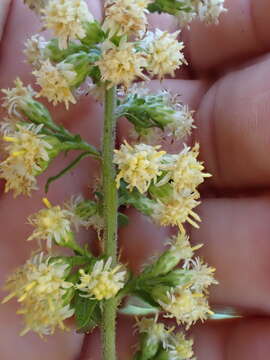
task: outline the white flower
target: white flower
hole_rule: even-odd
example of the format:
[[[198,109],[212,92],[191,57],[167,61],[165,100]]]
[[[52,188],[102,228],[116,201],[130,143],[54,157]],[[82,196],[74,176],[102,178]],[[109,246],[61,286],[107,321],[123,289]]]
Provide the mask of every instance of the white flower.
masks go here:
[[[196,128],[193,124],[194,121],[193,116],[193,111],[190,111],[188,105],[186,105],[178,104],[175,109],[176,110],[172,116],[171,116],[173,121],[169,123],[166,127],[166,131],[167,131],[169,136],[173,136],[177,139],[179,139],[183,138],[188,135],[191,135],[192,128]]]
[[[43,11],[43,20],[44,24],[47,29],[52,29],[55,35],[59,40],[59,48],[63,49],[67,48],[69,39],[81,39],[86,36],[86,32],[84,27],[84,23],[89,22],[93,22],[94,20],[93,16],[89,11],[86,2],[83,0],[50,0],[47,5]]]
[[[116,85],[124,85],[127,89],[138,77],[147,80],[147,77],[143,73],[143,69],[147,64],[145,57],[145,53],[137,51],[136,50],[133,43],[130,43],[123,40],[120,43],[118,47],[108,41],[103,43],[101,47],[102,51],[102,56],[100,60],[95,64],[99,66],[101,73],[101,77],[103,81],[109,82],[109,87]]]
[[[136,324],[140,334],[141,333],[147,334],[148,337],[147,341],[149,346],[158,342],[162,343],[163,348],[167,348],[168,344],[171,334],[174,329],[173,327],[169,329],[167,329],[165,325],[162,323],[157,322],[157,317],[153,319],[151,318],[142,318],[141,320],[137,320],[137,324]]]
[[[152,146],[144,144],[139,144],[132,146],[126,142],[122,144],[120,150],[115,150],[114,163],[118,165],[119,170],[120,170],[116,178],[116,182],[118,187],[120,186],[120,181],[123,177],[123,180],[128,184],[128,188],[132,191],[135,186],[141,193],[145,193],[152,182],[155,183],[157,180],[157,178],[161,173],[160,169],[161,165],[161,159],[165,152],[157,150],[161,147],[159,146]]]
[[[36,77],[36,83],[42,88],[38,96],[44,96],[56,106],[59,102],[64,102],[67,110],[69,107],[69,103],[75,104],[76,100],[71,90],[70,86],[72,82],[73,82],[77,75],[72,64],[66,63],[60,63],[54,66],[48,59],[41,62],[40,68],[32,72]]]
[[[92,270],[88,275],[82,268],[80,271],[80,283],[76,285],[76,288],[87,294],[81,296],[90,298],[94,298],[98,300],[109,299],[113,297],[117,294],[120,289],[124,287],[124,283],[126,276],[126,270],[123,269],[122,265],[118,265],[111,269],[112,259],[110,256],[107,261],[101,260],[96,262]]]
[[[173,77],[175,72],[182,64],[186,64],[186,61],[182,52],[184,46],[182,42],[177,41],[177,38],[180,32],[180,31],[170,33],[156,29],[155,33],[149,32],[145,39],[143,40],[144,46],[148,55],[147,58],[148,64],[147,69],[152,75],[156,76],[160,79],[164,78],[165,75],[169,74]]]
[[[64,331],[66,328],[63,321],[73,315],[74,311],[70,306],[63,303],[63,298],[67,290],[71,288],[73,284],[65,280],[68,265],[60,261],[50,261],[50,257],[46,257],[42,252],[29,260],[12,275],[6,280],[6,289],[12,292],[2,301],[7,303],[11,298],[16,297],[21,306],[17,313],[24,315],[25,327],[21,334],[23,335],[30,331],[36,331],[40,336],[53,334],[57,326]]]

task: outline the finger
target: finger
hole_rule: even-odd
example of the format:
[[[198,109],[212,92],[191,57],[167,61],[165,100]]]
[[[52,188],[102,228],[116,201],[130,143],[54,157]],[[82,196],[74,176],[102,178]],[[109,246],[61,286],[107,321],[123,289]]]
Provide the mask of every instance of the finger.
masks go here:
[[[270,230],[270,210],[269,195],[256,198],[222,199],[204,199],[198,211],[202,221],[199,230],[190,229],[192,244],[205,244],[197,253],[208,263],[216,268],[216,277],[219,282],[219,286],[213,286],[210,291],[212,303],[221,307],[228,306],[239,308],[246,312],[254,314],[270,314],[269,296],[270,288],[268,275],[270,270],[269,258],[270,250],[269,236]],[[129,265],[134,272],[138,272],[144,264],[151,262],[151,257],[163,251],[168,238],[172,232],[169,232],[167,228],[159,228],[154,226],[149,219],[131,210],[127,213],[130,217],[130,227],[121,229],[119,241],[122,252],[122,260]]]
[[[9,7],[11,3],[11,0],[2,0],[0,4],[0,41],[1,41],[4,29],[5,23],[7,18]]]
[[[257,314],[270,313],[269,296],[270,288],[269,279],[270,263],[269,265],[270,244],[269,240],[270,226],[270,211],[269,194],[265,194],[260,197],[252,198],[226,199],[205,199],[200,207],[198,212],[202,219],[202,222],[199,230],[191,229],[191,240],[193,244],[201,243],[205,245],[198,252],[207,262],[216,268],[216,277],[219,282],[219,286],[213,286],[210,292],[212,304],[240,308],[249,313]]]
[[[192,23],[190,31],[185,29],[184,34],[184,38],[187,48],[187,56],[193,70],[200,72],[209,71],[215,69],[227,68],[236,63],[250,58],[268,51],[270,47],[269,32],[269,20],[268,16],[270,9],[270,4],[268,0],[225,0],[225,7],[228,8],[228,12],[221,15],[220,21],[219,25],[211,25],[207,26],[199,21]]]
[[[269,102],[269,84],[267,76],[270,60],[268,55],[256,63],[251,64],[243,68],[230,73],[222,78],[212,86],[203,98],[197,113],[197,127],[194,138],[201,144],[201,157],[205,162],[207,169],[213,176],[209,183],[219,188],[268,187],[270,182],[270,172],[268,152],[269,144],[269,117],[270,113]]]
[[[240,360],[238,359],[252,360],[255,358],[258,360],[264,360],[270,349],[270,323],[269,319],[261,318],[249,318],[245,319],[240,319],[221,321],[211,321],[204,324],[198,324],[190,331],[190,335],[194,340],[194,349],[196,358],[203,360]],[[132,327],[135,324],[129,319],[121,317],[118,322],[117,336],[118,342],[118,360],[131,360],[136,350],[136,346],[138,339]],[[101,344],[99,331],[95,331],[86,337],[80,356],[77,360],[101,360]]]

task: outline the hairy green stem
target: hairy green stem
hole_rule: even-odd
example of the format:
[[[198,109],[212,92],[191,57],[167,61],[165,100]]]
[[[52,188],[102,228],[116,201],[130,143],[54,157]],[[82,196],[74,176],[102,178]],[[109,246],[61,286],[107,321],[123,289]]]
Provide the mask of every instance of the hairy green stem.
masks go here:
[[[104,128],[103,131],[103,154],[102,167],[103,181],[104,203],[104,210],[103,210],[105,226],[104,233],[104,254],[109,257],[112,257],[113,264],[115,264],[117,259],[117,212],[118,208],[117,191],[115,183],[115,169],[113,163],[113,153],[115,146],[115,133],[116,119],[115,115],[116,99],[116,91],[114,87],[106,91],[105,100]],[[117,300],[114,298],[109,300],[105,301],[103,309],[102,324],[103,360],[116,360],[116,348],[115,344],[116,334],[116,322]]]

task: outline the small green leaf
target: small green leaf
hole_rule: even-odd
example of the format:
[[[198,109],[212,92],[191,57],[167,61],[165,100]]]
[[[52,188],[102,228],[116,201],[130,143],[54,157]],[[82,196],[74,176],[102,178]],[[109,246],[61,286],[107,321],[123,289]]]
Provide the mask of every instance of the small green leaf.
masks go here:
[[[87,298],[81,296],[79,292],[78,291],[74,299],[75,316],[75,320],[77,328],[77,330],[80,330],[87,327],[91,323],[94,311],[98,304],[98,301]]]
[[[142,315],[155,314],[159,312],[159,307],[154,306],[151,304],[147,302],[140,297],[136,296],[131,296],[124,307],[118,311],[121,313],[127,315],[133,315],[138,316]]]
[[[118,223],[119,227],[127,226],[129,223],[129,218],[128,216],[124,214],[119,212],[118,215]]]

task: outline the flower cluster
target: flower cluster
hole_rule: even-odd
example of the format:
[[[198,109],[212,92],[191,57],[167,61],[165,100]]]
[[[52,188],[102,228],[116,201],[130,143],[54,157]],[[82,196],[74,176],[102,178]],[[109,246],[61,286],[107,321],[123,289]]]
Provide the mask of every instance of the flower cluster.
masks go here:
[[[5,160],[0,163],[0,178],[5,179],[6,180],[5,191],[13,190],[15,197],[21,194],[29,195],[33,189],[37,189],[37,182],[36,177],[42,169],[47,166],[50,160],[49,152],[52,147],[46,140],[46,138],[40,132],[42,128],[42,125],[38,126],[30,125],[25,126],[17,125],[16,130],[3,138],[6,143],[5,150],[8,156]]]
[[[196,360],[193,357],[194,353],[192,349],[193,345],[193,339],[186,339],[186,338],[183,332],[179,332],[175,333],[173,327],[171,328],[166,327],[163,323],[157,322],[157,318],[153,319],[149,318],[143,318],[137,322],[137,327],[139,331],[140,337],[140,349],[138,353],[138,358],[149,358],[146,356],[154,355],[158,355],[157,359],[180,360],[186,360],[190,359]]]
[[[200,196],[197,187],[203,182],[205,177],[211,176],[203,172],[204,168],[201,162],[197,160],[199,147],[197,143],[192,149],[186,146],[179,155],[168,154],[164,151],[156,151],[160,148],[144,144],[139,144],[132,146],[126,143],[121,145],[120,150],[115,150],[114,163],[118,165],[119,172],[116,179],[117,185],[119,188],[121,178],[128,184],[127,187],[131,192],[135,186],[141,193],[145,193],[149,190],[151,195],[156,201],[152,209],[152,216],[155,222],[163,226],[177,225],[182,232],[186,232],[182,224],[187,221],[195,227],[198,227],[197,222],[201,221],[198,215],[192,210],[199,204],[198,200]]]
[[[50,261],[50,257],[46,256],[42,253],[34,256],[29,260],[12,275],[7,279],[6,288],[11,293],[2,301],[6,302],[16,296],[21,307],[18,313],[24,316],[25,327],[21,334],[23,335],[30,331],[37,332],[40,336],[52,334],[58,326],[62,330],[66,329],[63,321],[73,315],[74,311],[69,305],[64,303],[63,297],[74,284],[66,280],[68,265],[60,261]]]

